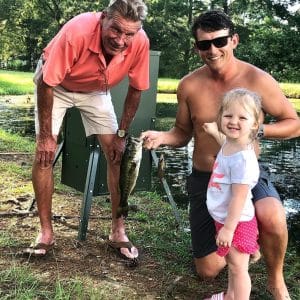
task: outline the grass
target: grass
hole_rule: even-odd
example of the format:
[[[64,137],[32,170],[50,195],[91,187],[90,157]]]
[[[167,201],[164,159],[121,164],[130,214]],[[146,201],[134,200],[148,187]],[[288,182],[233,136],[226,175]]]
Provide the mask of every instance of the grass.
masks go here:
[[[40,282],[37,278],[28,267],[12,265],[12,267],[8,269],[0,271],[0,284],[5,291],[5,295],[0,292],[1,299],[37,299],[37,297],[46,296],[42,291]]]
[[[151,256],[160,275],[166,274],[172,278],[183,277],[187,279],[185,290],[178,292],[176,299],[193,299],[186,298],[184,293],[190,290],[200,293],[210,294],[211,291],[226,285],[226,277],[221,275],[219,280],[212,283],[198,283],[191,271],[190,235],[186,232],[176,229],[175,220],[170,205],[162,200],[160,195],[152,191],[135,193],[131,200],[141,208],[133,217],[141,221],[131,232],[131,238],[139,245],[143,245],[147,256]],[[0,299],[55,299],[59,300],[72,299],[141,299],[135,293],[140,290],[122,284],[121,280],[104,280],[100,277],[95,280],[82,275],[77,275],[75,269],[73,276],[69,278],[64,278],[58,270],[54,272],[55,275],[50,278],[48,272],[41,272],[35,264],[28,264],[16,259],[10,254],[6,256],[0,254],[0,267],[5,257],[9,263],[5,268],[0,268]],[[1,200],[9,198],[15,198],[21,195],[33,193],[30,180],[31,164],[11,161],[1,161],[0,166],[0,194]],[[164,118],[158,119],[158,125],[164,128],[166,123],[173,123],[176,112],[176,97],[173,92],[178,80],[160,79],[159,83],[162,87],[161,91],[169,91],[169,93],[158,94],[158,115]],[[300,261],[295,249],[290,246],[286,257],[285,268],[285,276],[293,300],[300,298],[299,276],[300,268]],[[9,152],[34,153],[34,141],[15,134],[11,134],[0,129],[0,153]],[[265,264],[261,262],[251,267],[250,271],[253,282],[253,299],[270,299],[264,290],[266,281]],[[21,83],[22,88],[28,86],[21,92],[30,89],[32,73],[0,71],[0,94],[4,75],[5,79],[5,92],[9,91],[8,87],[13,86],[13,82]],[[14,249],[22,244],[22,239],[10,233],[18,224],[18,220],[9,225],[7,220],[0,221],[0,226],[5,223],[5,230],[0,231],[0,249]],[[82,194],[60,183],[60,176],[59,167],[55,171],[55,187],[56,197],[70,198],[80,198]],[[153,269],[140,271],[139,276],[152,277],[156,285],[160,284],[155,276]],[[93,205],[101,207],[109,214],[110,204],[104,203],[96,196]],[[186,225],[188,224],[187,210],[179,210],[180,214]],[[288,84],[283,88],[295,91],[300,85]],[[292,102],[300,112],[300,100],[295,98]],[[105,234],[109,234],[109,226],[100,228]],[[56,263],[50,263],[51,268],[56,268]],[[18,81],[14,76],[20,76]],[[1,206],[2,211],[6,206]],[[25,81],[20,80],[27,77]]]
[[[178,79],[164,78],[159,78],[158,80],[158,84],[157,89],[158,93],[176,93],[177,88],[179,81]]]
[[[115,292],[116,288],[115,284],[106,284],[96,289],[92,281],[82,278],[74,278],[70,280],[59,278],[53,282],[41,279],[41,274],[37,274],[27,266],[17,266],[12,264],[11,268],[0,271],[0,284],[5,291],[5,295],[0,293],[2,300],[11,299],[16,299],[20,300],[24,299],[55,299],[59,300],[76,299],[111,299],[111,295],[115,293],[115,295],[115,299],[126,299],[126,288],[123,289],[116,293]]]
[[[16,134],[12,134],[7,132],[0,128],[0,142],[1,140],[0,147],[0,152],[20,152],[33,153],[35,146],[35,144],[32,138],[24,138]]]
[[[289,100],[293,105],[295,109],[299,114],[300,112],[300,99],[289,99]]]
[[[0,245],[3,246],[8,247],[12,247],[18,245],[18,241],[7,231],[1,231],[0,234]]]
[[[0,95],[18,95],[31,94],[33,93],[34,85],[32,80],[33,74],[32,72],[21,72],[4,70],[0,70]],[[158,84],[157,89],[158,93],[163,93],[168,95],[162,96],[164,101],[171,102],[176,101],[176,96],[173,96],[176,92],[179,81],[179,79],[165,78],[158,78]],[[280,83],[280,86],[285,94],[289,98],[293,98],[300,99],[300,83]],[[158,97],[158,101],[162,101],[161,96]]]
[[[156,101],[157,99],[157,103],[177,103],[177,97],[175,93],[158,93],[157,96]]]
[[[95,284],[91,280],[80,278],[76,278],[69,280],[63,279],[59,279],[54,282],[50,282],[46,284],[40,279],[40,275],[34,273],[27,267],[16,267],[14,266],[10,269],[0,272],[1,279],[0,280],[0,285],[5,286],[11,285],[6,290],[6,294],[1,297],[2,300],[11,299],[25,300],[34,299],[53,299],[58,300],[81,299],[108,300],[128,299],[128,295],[132,294],[129,287],[122,286],[122,288],[116,284],[107,282],[105,284],[95,287]]]
[[[300,99],[300,84],[298,83],[281,83],[279,84],[285,95],[289,98],[295,98]]]
[[[14,71],[0,70],[0,95],[14,95],[33,94],[34,84],[32,80],[33,73],[29,72],[18,72]]]

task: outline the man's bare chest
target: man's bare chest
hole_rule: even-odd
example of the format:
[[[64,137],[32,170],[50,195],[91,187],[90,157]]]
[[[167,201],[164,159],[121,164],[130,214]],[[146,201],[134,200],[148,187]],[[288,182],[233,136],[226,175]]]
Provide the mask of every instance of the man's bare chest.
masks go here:
[[[203,97],[193,100],[195,101],[190,101],[189,107],[191,116],[191,119],[193,123],[194,127],[201,126],[203,125],[203,123],[216,121],[218,113],[220,106],[220,101],[218,97],[216,98],[201,98]]]

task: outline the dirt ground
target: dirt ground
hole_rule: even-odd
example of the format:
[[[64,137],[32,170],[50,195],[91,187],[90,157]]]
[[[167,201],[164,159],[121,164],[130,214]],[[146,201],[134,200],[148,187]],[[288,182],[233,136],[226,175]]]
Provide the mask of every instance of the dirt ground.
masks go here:
[[[120,258],[113,250],[108,247],[106,242],[110,229],[110,204],[107,196],[94,197],[89,223],[89,228],[85,242],[77,240],[82,194],[70,188],[56,188],[53,198],[54,229],[56,238],[56,244],[53,250],[46,257],[38,258],[24,256],[21,252],[33,242],[40,228],[35,206],[29,213],[33,198],[33,194],[30,181],[31,155],[20,155],[5,153],[0,153],[0,166],[13,162],[21,169],[10,173],[8,166],[4,167],[6,176],[0,173],[0,238],[6,237],[7,241],[0,243],[0,271],[7,270],[15,266],[27,266],[41,281],[46,290],[53,290],[57,281],[67,283],[78,279],[87,288],[92,288],[103,291],[103,297],[75,299],[130,299],[163,299],[202,300],[212,294],[226,289],[227,283],[226,269],[215,281],[200,281],[193,270],[192,257],[189,263],[183,262],[174,257],[175,250],[165,254],[163,259],[155,256],[157,244],[151,246],[146,243],[142,243],[139,235],[143,234],[140,221],[133,218],[127,218],[127,229],[130,237],[139,249],[139,264],[135,266]],[[271,299],[265,290],[266,282],[266,275],[265,266],[263,260],[249,268],[252,279],[252,300],[266,300]],[[298,289],[299,275],[289,274],[288,283],[290,288]],[[14,286],[13,282],[4,283],[0,279],[0,298]],[[292,272],[294,256],[290,255],[286,264]],[[173,246],[172,241],[163,241],[158,237],[157,242],[170,243],[170,250]],[[178,268],[167,269],[172,264]],[[10,174],[16,174],[13,180]],[[57,298],[61,299],[73,299],[71,298]],[[26,169],[23,175],[22,169]]]
[[[54,193],[53,202],[54,228],[56,236],[56,246],[46,257],[38,258],[23,256],[20,252],[32,242],[37,234],[39,228],[38,219],[35,207],[28,215],[27,211],[32,204],[33,194],[8,195],[8,197],[1,196],[1,207],[0,212],[2,216],[0,220],[0,229],[8,233],[16,243],[8,243],[9,246],[0,247],[0,269],[4,270],[9,268],[14,264],[29,266],[35,273],[40,274],[47,284],[53,282],[59,278],[68,281],[75,277],[87,279],[95,287],[110,286],[112,290],[112,297],[107,299],[201,299],[199,293],[199,281],[192,271],[188,274],[179,274],[169,273],[162,269],[161,262],[154,257],[147,245],[137,245],[140,253],[138,266],[133,266],[126,261],[118,257],[114,251],[107,246],[106,241],[110,227],[110,205],[107,197],[97,197],[97,203],[93,203],[86,241],[77,241],[80,208],[83,195],[75,191],[69,191],[64,193]],[[28,156],[6,155],[0,157],[0,161],[14,161],[23,166],[28,167],[32,158]],[[138,226],[137,221],[129,219],[127,223],[129,233]],[[13,214],[21,212],[27,214],[23,216]],[[0,286],[0,290],[11,287],[5,286]]]

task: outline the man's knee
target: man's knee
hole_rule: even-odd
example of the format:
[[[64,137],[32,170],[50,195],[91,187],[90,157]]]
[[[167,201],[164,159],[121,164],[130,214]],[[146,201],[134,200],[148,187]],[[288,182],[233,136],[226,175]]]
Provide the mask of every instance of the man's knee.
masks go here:
[[[259,226],[259,230],[270,234],[275,233],[280,234],[286,231],[287,227],[286,222],[286,216],[284,208],[282,204],[277,198],[269,198],[261,199],[255,203],[256,214],[258,221]]]
[[[201,258],[195,258],[195,265],[197,274],[200,278],[205,279],[214,279],[221,271],[225,266],[226,265],[225,260],[225,259],[221,257],[214,252],[215,253],[213,253]]]

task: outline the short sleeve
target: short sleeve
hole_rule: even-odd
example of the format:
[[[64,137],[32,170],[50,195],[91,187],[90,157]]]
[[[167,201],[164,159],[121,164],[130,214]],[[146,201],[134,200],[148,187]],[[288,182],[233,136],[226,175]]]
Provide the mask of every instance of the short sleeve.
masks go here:
[[[230,172],[231,183],[248,184],[252,187],[257,183],[259,175],[259,168],[257,159],[255,155],[254,151],[245,151],[231,163]]]
[[[44,59],[45,61],[43,65],[43,79],[48,85],[53,86],[57,86],[63,81],[66,76],[66,74],[70,72],[72,67],[76,61],[77,57],[76,50],[81,43],[79,39],[76,40],[76,49],[73,44],[70,40],[70,33],[68,33],[68,24],[66,24],[61,30],[53,39],[49,44],[44,50]]]
[[[150,58],[149,47],[150,49],[149,41],[144,31],[142,31],[139,38],[138,42],[139,44],[134,61],[132,64],[128,73],[129,81],[130,85],[135,88],[139,90],[145,90],[149,88],[149,62]]]

